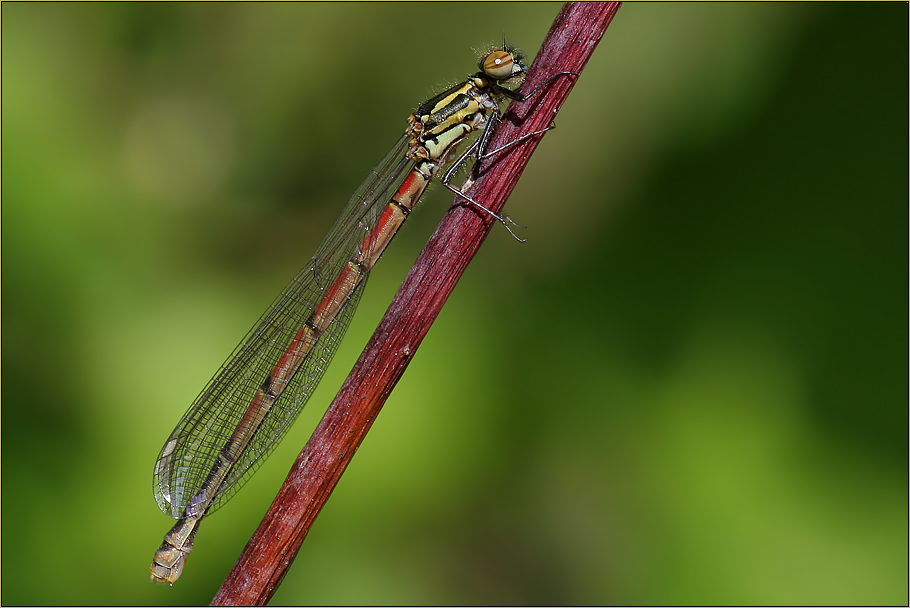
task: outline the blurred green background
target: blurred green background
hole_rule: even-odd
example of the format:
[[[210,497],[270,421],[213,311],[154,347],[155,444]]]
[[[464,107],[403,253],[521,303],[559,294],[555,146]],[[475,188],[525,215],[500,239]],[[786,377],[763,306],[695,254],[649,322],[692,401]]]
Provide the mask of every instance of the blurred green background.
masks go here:
[[[529,241],[521,246],[497,227],[444,310],[316,524],[273,604],[906,604],[908,600],[907,198],[907,4],[890,4],[626,4],[616,18],[506,208]],[[157,510],[150,487],[155,456],[180,416],[253,322],[309,257],[348,197],[402,131],[416,104],[476,69],[474,50],[506,35],[533,57],[559,4],[2,4],[2,287],[3,291],[2,604],[198,604],[211,600],[452,196],[436,186],[376,269],[347,338],[308,409],[270,460],[230,505],[205,522],[183,577],[172,589],[148,583],[148,564],[171,522]]]

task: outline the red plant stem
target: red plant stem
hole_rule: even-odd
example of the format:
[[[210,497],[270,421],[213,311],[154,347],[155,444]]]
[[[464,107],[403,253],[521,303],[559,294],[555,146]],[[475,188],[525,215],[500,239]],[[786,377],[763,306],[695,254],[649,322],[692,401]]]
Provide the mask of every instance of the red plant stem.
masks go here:
[[[263,605],[268,602],[287,572],[311,526],[453,289],[495,222],[489,215],[469,205],[456,205],[448,212],[414,264],[359,360],[292,468],[275,500],[219,591],[211,605]],[[581,72],[621,3],[567,3],[558,14],[521,89],[528,92],[551,75],[561,72]],[[512,103],[488,147],[492,151],[526,133],[548,127],[578,78],[565,75],[551,82],[528,102]],[[495,213],[499,213],[540,138],[530,138],[483,161],[483,172],[467,194]]]

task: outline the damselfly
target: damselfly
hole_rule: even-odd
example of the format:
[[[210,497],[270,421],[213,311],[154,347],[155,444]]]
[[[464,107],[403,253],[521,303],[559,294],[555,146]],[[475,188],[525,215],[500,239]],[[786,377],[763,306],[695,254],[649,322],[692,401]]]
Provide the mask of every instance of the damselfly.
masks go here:
[[[454,173],[471,158],[480,160],[503,149],[487,151],[487,143],[501,116],[501,100],[525,101],[555,78],[569,73],[555,74],[526,95],[501,85],[521,82],[528,70],[519,53],[504,45],[481,58],[477,74],[417,106],[402,137],[358,188],[308,264],[277,297],[194,402],[164,444],[154,469],[153,488],[157,504],[166,515],[178,520],[157,551],[150,569],[153,582],[172,583],[179,578],[201,520],[227,502],[256,470],[292,425],[326,370],[352,318],[368,275],[431,181],[448,162],[452,164],[440,181],[466,201],[508,226],[509,219],[497,216],[450,184]],[[456,161],[456,148],[474,131],[481,134]],[[538,130],[504,146],[544,133]]]

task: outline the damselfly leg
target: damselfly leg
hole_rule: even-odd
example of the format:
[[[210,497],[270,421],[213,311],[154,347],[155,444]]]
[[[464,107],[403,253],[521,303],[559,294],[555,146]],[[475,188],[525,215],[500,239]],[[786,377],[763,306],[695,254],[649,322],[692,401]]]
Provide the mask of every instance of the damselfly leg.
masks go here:
[[[487,214],[502,224],[514,239],[520,242],[526,241],[517,236],[511,228],[513,226],[524,228],[506,215],[498,215],[465,194],[473,184],[480,171],[482,161],[518,144],[541,135],[557,127],[554,121],[547,128],[533,131],[522,135],[493,150],[486,150],[497,127],[502,123],[502,114],[498,105],[491,109],[487,124],[480,136],[452,164],[440,180],[445,187],[457,195],[460,200],[456,204],[468,204]],[[535,96],[557,78],[565,76],[578,76],[578,73],[565,71],[552,75],[526,94],[504,88],[497,85],[498,93],[514,101],[524,102]],[[459,188],[452,186],[451,181],[455,175],[472,157],[475,161],[469,175]]]

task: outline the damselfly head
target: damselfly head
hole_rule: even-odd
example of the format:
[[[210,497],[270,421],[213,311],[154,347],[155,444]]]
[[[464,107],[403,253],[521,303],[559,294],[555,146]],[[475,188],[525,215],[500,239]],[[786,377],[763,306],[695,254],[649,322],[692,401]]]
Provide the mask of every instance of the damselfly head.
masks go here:
[[[515,49],[507,47],[494,50],[488,53],[480,60],[478,65],[484,74],[494,79],[501,81],[506,80],[524,75],[527,71],[527,67],[523,62],[521,53]]]

